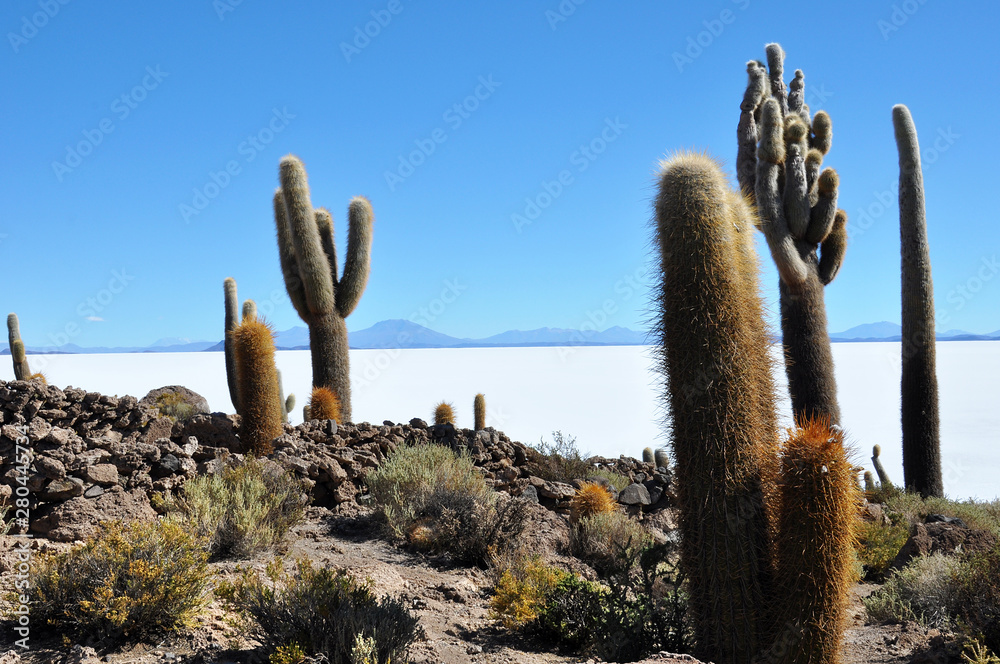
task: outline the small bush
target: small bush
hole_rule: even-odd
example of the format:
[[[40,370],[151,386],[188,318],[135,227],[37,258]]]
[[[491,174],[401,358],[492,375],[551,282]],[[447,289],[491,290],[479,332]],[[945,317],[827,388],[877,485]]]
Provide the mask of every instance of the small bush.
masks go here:
[[[890,565],[909,537],[909,528],[903,523],[894,523],[887,525],[871,522],[863,522],[859,529],[857,545],[858,560],[863,565],[865,578],[870,581],[883,582]]]
[[[189,419],[198,413],[197,409],[185,400],[182,394],[175,392],[165,392],[156,397],[156,407],[161,415],[172,418],[177,421],[184,421]]]
[[[1000,544],[996,544],[991,550],[971,556],[956,569],[952,578],[954,589],[953,611],[962,624],[985,644],[994,653],[1000,653]]]
[[[241,616],[248,634],[262,643],[275,655],[289,656],[295,648],[301,653],[325,656],[331,664],[357,664],[351,654],[366,651],[369,664],[387,664],[404,661],[411,645],[424,634],[416,619],[399,599],[374,597],[370,581],[361,584],[344,571],[313,567],[308,561],[299,561],[291,574],[285,572],[280,559],[268,565],[269,584],[248,570],[236,583],[221,584],[216,593]]]
[[[958,559],[939,554],[916,558],[904,568],[892,574],[881,588],[863,601],[870,619],[878,622],[915,620],[929,627],[942,627],[948,624],[954,593],[952,579],[959,565]]]
[[[525,526],[529,507],[526,501],[501,497],[489,487],[468,456],[461,456],[446,447],[435,444],[399,448],[375,470],[366,476],[366,483],[375,502],[379,507],[387,529],[394,537],[405,539],[418,549],[434,553],[448,552],[456,562],[484,565],[503,548],[515,545]]]
[[[575,479],[583,479],[591,476],[594,470],[588,459],[589,455],[580,452],[576,444],[576,438],[572,436],[565,436],[560,430],[552,433],[553,443],[548,443],[542,438],[537,445],[528,449],[528,469],[530,473],[543,479],[568,483]]]
[[[155,521],[125,525],[116,522],[103,525],[99,533],[80,547],[63,554],[45,557],[40,561],[31,593],[33,599],[32,620],[55,627],[61,632],[112,640],[122,637],[136,637],[185,625],[204,605],[210,577],[204,541],[175,523]]]
[[[572,576],[568,573],[543,564],[540,557],[534,556],[523,560],[510,568],[502,570],[493,590],[494,594],[490,601],[490,618],[499,621],[506,629],[520,629],[537,620],[557,585],[565,578]]]
[[[1000,538],[1000,499],[990,502],[967,500],[969,501],[957,501],[945,498],[935,497],[921,498],[917,493],[901,492],[885,501],[889,515],[897,514],[909,524],[921,522],[930,514],[941,514],[962,519],[968,527],[990,531]]]
[[[282,542],[290,529],[302,520],[308,499],[304,485],[275,463],[249,458],[239,466],[229,467],[217,474],[201,476],[186,482],[182,498],[165,498],[161,507],[195,533],[208,539],[210,551],[218,557],[246,558],[274,547]]]
[[[587,472],[586,479],[591,481],[596,480],[604,480],[617,491],[621,491],[632,483],[631,479],[621,474],[605,468],[592,468]]]
[[[639,523],[622,512],[610,511],[581,518],[570,532],[570,546],[572,554],[590,565],[603,576],[613,571],[622,560],[632,558],[634,553],[651,544],[652,538],[648,531]]]

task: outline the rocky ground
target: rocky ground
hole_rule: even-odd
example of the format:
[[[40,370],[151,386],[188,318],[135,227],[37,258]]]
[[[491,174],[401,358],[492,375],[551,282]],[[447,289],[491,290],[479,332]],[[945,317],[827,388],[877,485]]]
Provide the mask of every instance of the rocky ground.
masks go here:
[[[487,571],[451,566],[446,561],[418,554],[383,540],[364,500],[364,475],[400,444],[438,442],[469,453],[493,488],[531,501],[531,519],[523,545],[528,550],[543,554],[548,562],[594,578],[593,571],[566,553],[569,534],[568,500],[578,484],[549,481],[527,447],[494,430],[470,431],[413,420],[405,424],[394,423],[345,425],[316,421],[284,429],[270,458],[307,482],[313,500],[306,521],[294,529],[287,546],[287,560],[305,556],[315,564],[346,569],[359,578],[371,578],[378,593],[402,597],[416,614],[427,636],[411,652],[413,664],[586,662],[589,658],[564,654],[498,627],[487,615],[491,581]],[[14,529],[32,534],[35,551],[61,551],[92,532],[96,523],[111,519],[153,519],[152,496],[179,489],[191,476],[219,471],[227,460],[242,455],[235,416],[201,413],[181,423],[160,415],[152,398],[114,397],[23,382],[0,383],[0,497],[12,497],[18,486],[27,485],[32,499],[30,515]],[[105,649],[98,644],[70,644],[59,634],[32,632],[31,650],[0,655],[0,664],[68,664],[182,662],[221,664],[262,661],[254,642],[246,640],[217,600],[194,625],[155,644],[134,644]],[[961,661],[953,638],[913,624],[866,625],[860,599],[877,586],[857,585],[852,600],[850,626],[845,637],[845,662],[887,664]],[[625,511],[644,521],[658,538],[671,537],[676,523],[669,470],[628,458],[595,460],[600,466],[628,477],[632,484],[615,494]],[[15,562],[13,537],[0,537],[0,592],[9,591]],[[220,580],[236,579],[238,563],[211,563]],[[939,541],[932,536],[943,527],[935,523],[917,534],[925,539],[920,552]],[[11,649],[15,638],[8,622],[0,635],[0,653]],[[691,656],[660,654],[646,662],[696,662]],[[15,458],[18,445],[31,448],[33,458],[27,469]],[[269,557],[242,563],[263,570]],[[869,518],[879,518],[879,509],[871,508]],[[198,395],[184,395],[197,405]]]

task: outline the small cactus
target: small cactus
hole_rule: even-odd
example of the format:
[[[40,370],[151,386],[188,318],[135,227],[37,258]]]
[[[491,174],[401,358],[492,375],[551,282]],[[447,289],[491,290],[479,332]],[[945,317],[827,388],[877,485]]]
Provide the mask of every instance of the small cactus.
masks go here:
[[[890,479],[881,462],[880,457],[881,450],[880,445],[876,444],[873,447],[872,461],[880,482],[883,489],[890,489],[894,486]]]
[[[474,430],[478,431],[485,428],[486,410],[484,394],[480,393],[474,397]]]
[[[854,468],[845,449],[842,429],[829,427],[829,420],[808,420],[791,433],[781,452],[781,476],[775,509],[777,532],[775,544],[776,594],[775,637],[770,651],[762,661],[810,664],[840,662],[839,652],[845,626],[846,610],[853,578],[854,547],[860,511],[861,497]]]
[[[244,300],[242,307],[242,321],[251,320],[257,318],[257,309],[255,301],[251,299]]]
[[[288,423],[288,417],[295,405],[295,401],[296,401],[294,393],[290,394],[286,398],[284,394],[282,375],[279,369],[277,372],[279,391],[279,401],[281,405],[282,417],[282,423]]]
[[[655,450],[654,455],[654,461],[657,468],[669,468],[669,457],[666,449],[659,448]]]
[[[7,322],[9,338],[9,345],[13,363],[14,376],[15,380],[31,380],[32,374],[26,356],[25,349],[19,333],[19,322],[16,313],[10,313],[7,318]]]
[[[455,425],[455,417],[453,408],[451,404],[442,401],[441,403],[436,406],[434,413],[434,422],[436,425],[447,424]]]
[[[871,471],[864,471],[864,490],[867,494],[871,494],[875,492],[877,488],[872,475]]]
[[[241,417],[240,438],[248,451],[257,456],[267,455],[272,449],[272,441],[283,432],[280,396],[274,356],[275,351],[271,326],[255,318],[244,321],[232,333],[238,390],[240,402],[238,410]]]
[[[645,447],[642,451],[642,459],[643,463],[651,464],[655,464],[655,457],[653,449],[650,447]]]
[[[570,502],[571,512],[575,519],[613,511],[618,507],[616,502],[606,487],[596,483],[585,482],[576,492]]]
[[[341,403],[337,395],[331,389],[324,387],[315,387],[312,392],[310,400],[307,408],[308,414],[307,421],[312,420],[333,420],[340,424],[341,422]]]

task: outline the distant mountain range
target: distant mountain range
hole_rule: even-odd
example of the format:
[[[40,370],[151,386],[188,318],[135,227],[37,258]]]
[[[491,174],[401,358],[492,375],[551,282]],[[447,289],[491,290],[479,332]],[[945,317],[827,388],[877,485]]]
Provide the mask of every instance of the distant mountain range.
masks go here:
[[[512,330],[481,339],[455,338],[406,320],[395,319],[380,322],[366,329],[348,333],[350,347],[356,349],[411,348],[454,348],[646,345],[649,341],[649,333],[616,326],[600,332],[557,328],[542,328],[526,331]],[[223,342],[201,341],[172,337],[160,339],[146,347],[83,347],[73,344],[56,347],[27,347],[29,353],[91,354],[104,353],[147,353],[223,351]],[[830,335],[832,342],[846,342],[901,341],[901,325],[884,321],[861,325]],[[275,333],[275,342],[278,350],[308,350],[308,328],[300,326]],[[960,330],[949,330],[937,335],[938,341],[983,340],[1000,340],[1000,330],[981,336]],[[9,354],[9,348],[3,348],[0,354]]]

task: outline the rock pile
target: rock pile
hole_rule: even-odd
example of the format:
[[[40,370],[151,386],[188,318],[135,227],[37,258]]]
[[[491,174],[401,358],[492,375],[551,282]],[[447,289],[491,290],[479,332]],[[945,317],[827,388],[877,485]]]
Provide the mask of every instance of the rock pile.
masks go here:
[[[114,397],[72,388],[63,390],[34,381],[0,382],[0,497],[10,504],[27,489],[28,509],[8,515],[15,523],[15,531],[27,530],[60,542],[85,538],[99,521],[147,519],[156,517],[149,501],[154,494],[178,490],[186,480],[200,474],[220,472],[228,462],[240,459],[243,451],[238,435],[238,417],[219,413],[199,414],[178,423],[132,396]],[[491,428],[477,431],[427,423],[417,418],[406,424],[343,424],[316,420],[293,427],[285,424],[284,433],[275,440],[271,458],[307,483],[315,504],[332,507],[364,495],[364,476],[400,445],[436,442],[468,453],[490,484],[513,495],[532,499],[553,510],[568,510],[568,502],[585,478],[575,478],[568,482],[550,481],[534,474],[533,450]],[[626,457],[615,459],[593,458],[592,465],[623,475],[632,483],[619,493],[609,486],[616,498],[635,513],[669,505],[670,471]],[[17,462],[17,444],[31,451],[31,463],[25,466]]]

